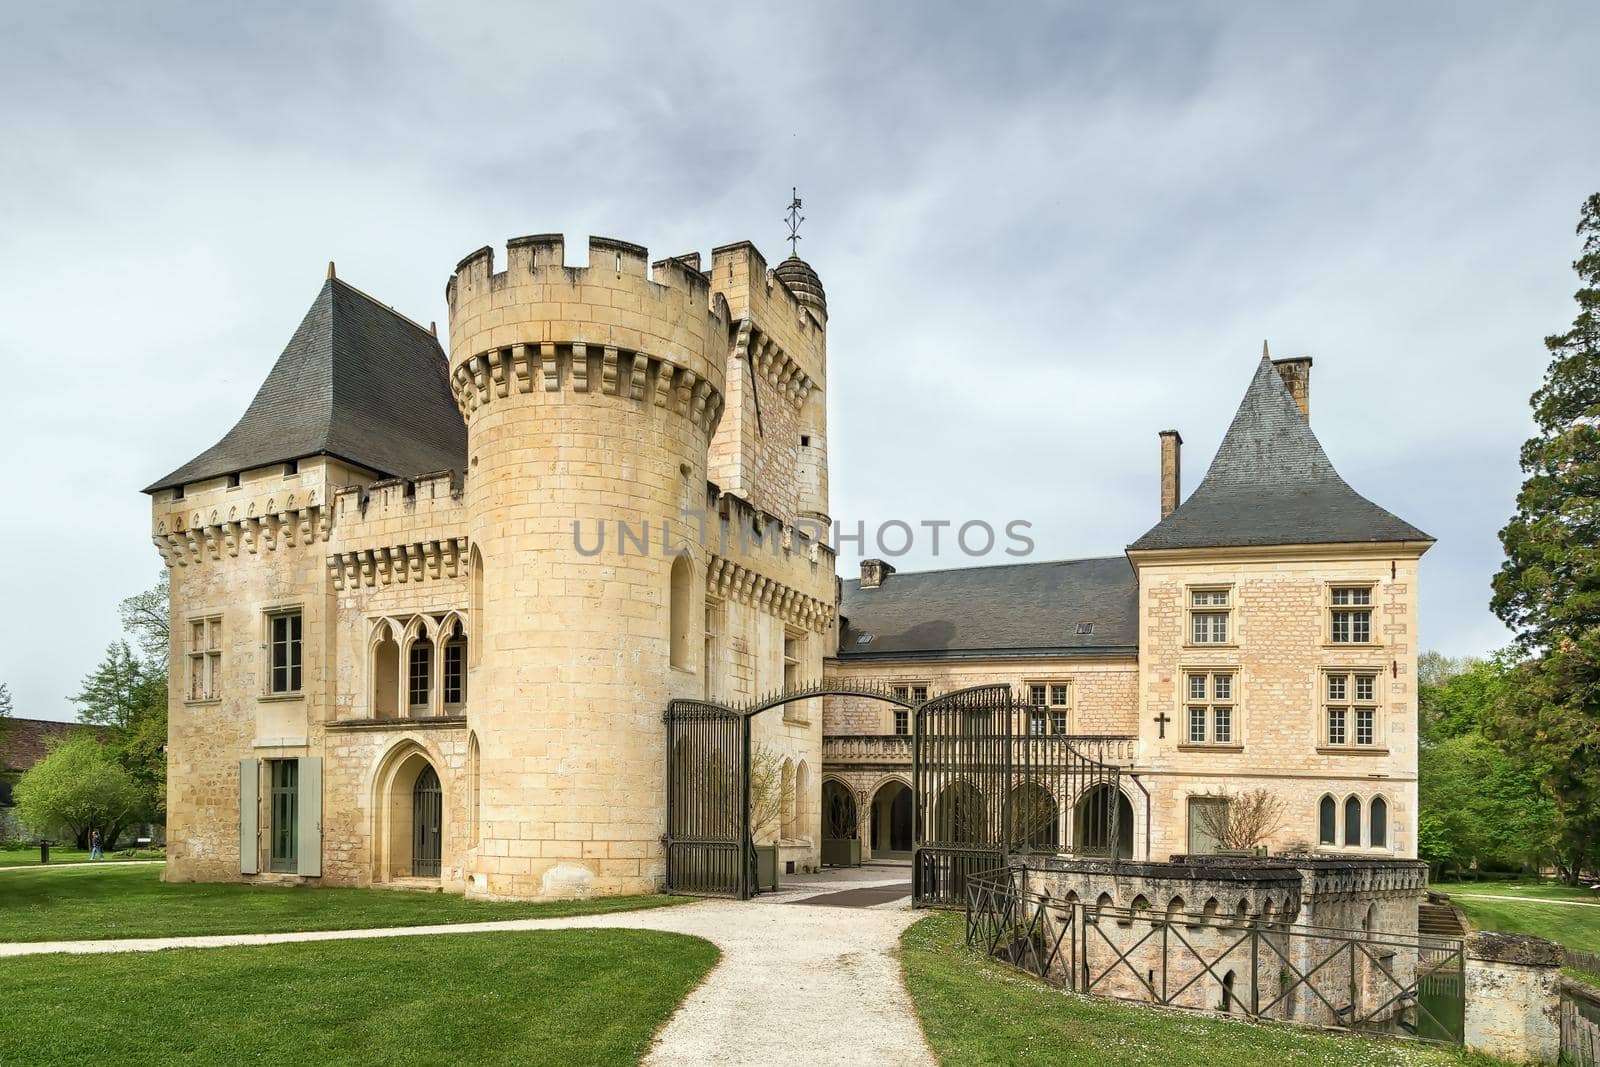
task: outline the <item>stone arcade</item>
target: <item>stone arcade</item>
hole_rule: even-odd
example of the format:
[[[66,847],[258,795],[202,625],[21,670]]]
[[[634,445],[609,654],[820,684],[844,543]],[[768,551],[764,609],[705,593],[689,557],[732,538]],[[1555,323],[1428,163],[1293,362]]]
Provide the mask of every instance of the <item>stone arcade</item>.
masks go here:
[[[910,704],[963,686],[1007,682],[1036,712],[1041,733],[1095,737],[1096,751],[1121,771],[1116,796],[1047,796],[1045,842],[1069,851],[1083,834],[1085,805],[1117,806],[1120,855],[1144,862],[1215,849],[1195,814],[1240,789],[1267,788],[1289,805],[1273,849],[1398,860],[1415,856],[1417,566],[1431,538],[1355,493],[1334,470],[1309,426],[1310,359],[1261,360],[1205,479],[1183,499],[1178,433],[1161,433],[1160,521],[1118,556],[910,574],[867,560],[859,580],[839,583],[828,543],[827,300],[815,271],[794,256],[772,268],[748,242],[649,263],[643,247],[591,238],[587,266],[571,266],[560,235],[513,239],[501,271],[489,247],[464,258],[446,283],[449,345],[332,273],[239,423],[215,446],[150,486],[154,542],[172,571],[169,880],[319,880],[327,884],[435,886],[475,896],[529,898],[656,891],[664,878],[664,706],[679,697],[735,703],[802,684],[887,687]],[[819,865],[824,836],[856,839],[865,858],[911,852],[911,718],[903,704],[820,696],[761,716],[753,739],[782,760],[783,815],[770,835],[797,870]]]

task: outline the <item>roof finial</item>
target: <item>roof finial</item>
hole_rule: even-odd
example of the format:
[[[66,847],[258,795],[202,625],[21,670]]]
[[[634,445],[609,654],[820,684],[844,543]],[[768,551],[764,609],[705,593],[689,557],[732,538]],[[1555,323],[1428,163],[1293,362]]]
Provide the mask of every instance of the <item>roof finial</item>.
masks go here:
[[[800,224],[806,220],[800,213],[802,202],[797,193],[797,187],[792,187],[792,198],[785,220],[789,229],[788,239],[791,244],[791,256],[797,256],[797,242],[802,239],[798,232]]]
[[[327,278],[331,280],[336,278],[335,265],[334,261],[329,261],[327,272]]]
[[[1268,349],[1268,343],[1265,338],[1263,341],[1263,349],[1262,358],[1266,360],[1270,360],[1270,357]]]

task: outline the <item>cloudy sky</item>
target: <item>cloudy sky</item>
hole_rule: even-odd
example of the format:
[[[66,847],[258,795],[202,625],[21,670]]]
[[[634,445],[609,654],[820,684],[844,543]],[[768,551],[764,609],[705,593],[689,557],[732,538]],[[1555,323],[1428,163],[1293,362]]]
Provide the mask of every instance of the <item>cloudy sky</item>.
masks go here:
[[[1157,518],[1157,429],[1183,431],[1188,489],[1198,482],[1261,353],[1313,355],[1313,426],[1347,481],[1440,539],[1423,563],[1422,645],[1479,654],[1507,639],[1485,605],[1544,354],[1540,339],[1571,321],[1577,207],[1600,186],[1600,7],[1572,4],[944,5],[905,4],[527,5],[500,11],[468,4],[37,4],[9,8],[0,40],[0,409],[10,454],[0,519],[5,611],[0,666],[22,716],[71,718],[68,696],[118,633],[116,601],[153,583],[159,569],[141,487],[211,444],[236,420],[317,291],[326,266],[417,320],[444,320],[443,282],[463,253],[520,234],[564,230],[571,247],[597,232],[674,254],[748,238],[779,260],[790,185],[806,200],[802,248],[829,289],[832,510],[850,520],[1029,519],[1040,559],[1117,553]],[[901,569],[961,564],[927,558],[924,542]]]

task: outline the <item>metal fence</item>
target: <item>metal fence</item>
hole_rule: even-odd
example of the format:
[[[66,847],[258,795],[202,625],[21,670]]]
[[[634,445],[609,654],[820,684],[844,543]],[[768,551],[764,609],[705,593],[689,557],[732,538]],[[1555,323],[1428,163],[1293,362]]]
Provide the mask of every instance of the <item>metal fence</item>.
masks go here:
[[[1263,917],[1163,913],[1107,906],[1030,891],[1025,867],[1004,867],[969,874],[967,881],[967,945],[1055,985],[1085,993],[1170,1007],[1377,1033],[1459,1045],[1464,1040],[1465,954],[1459,939],[1309,927]]]

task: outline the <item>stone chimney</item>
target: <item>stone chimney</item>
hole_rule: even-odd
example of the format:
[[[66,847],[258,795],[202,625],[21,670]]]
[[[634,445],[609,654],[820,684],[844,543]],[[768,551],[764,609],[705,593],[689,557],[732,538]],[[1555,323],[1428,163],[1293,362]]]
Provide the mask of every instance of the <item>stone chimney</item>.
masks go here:
[[[1301,411],[1304,418],[1309,422],[1309,377],[1313,361],[1311,356],[1301,356],[1272,360],[1273,366],[1278,372]]]
[[[895,572],[895,568],[890,564],[880,559],[863,559],[860,564],[860,588],[864,589],[877,588],[886,582],[889,576]]]
[[[1164,520],[1176,510],[1180,502],[1181,484],[1181,452],[1182,438],[1177,430],[1165,430],[1159,432],[1161,469],[1160,478],[1160,517]]]

